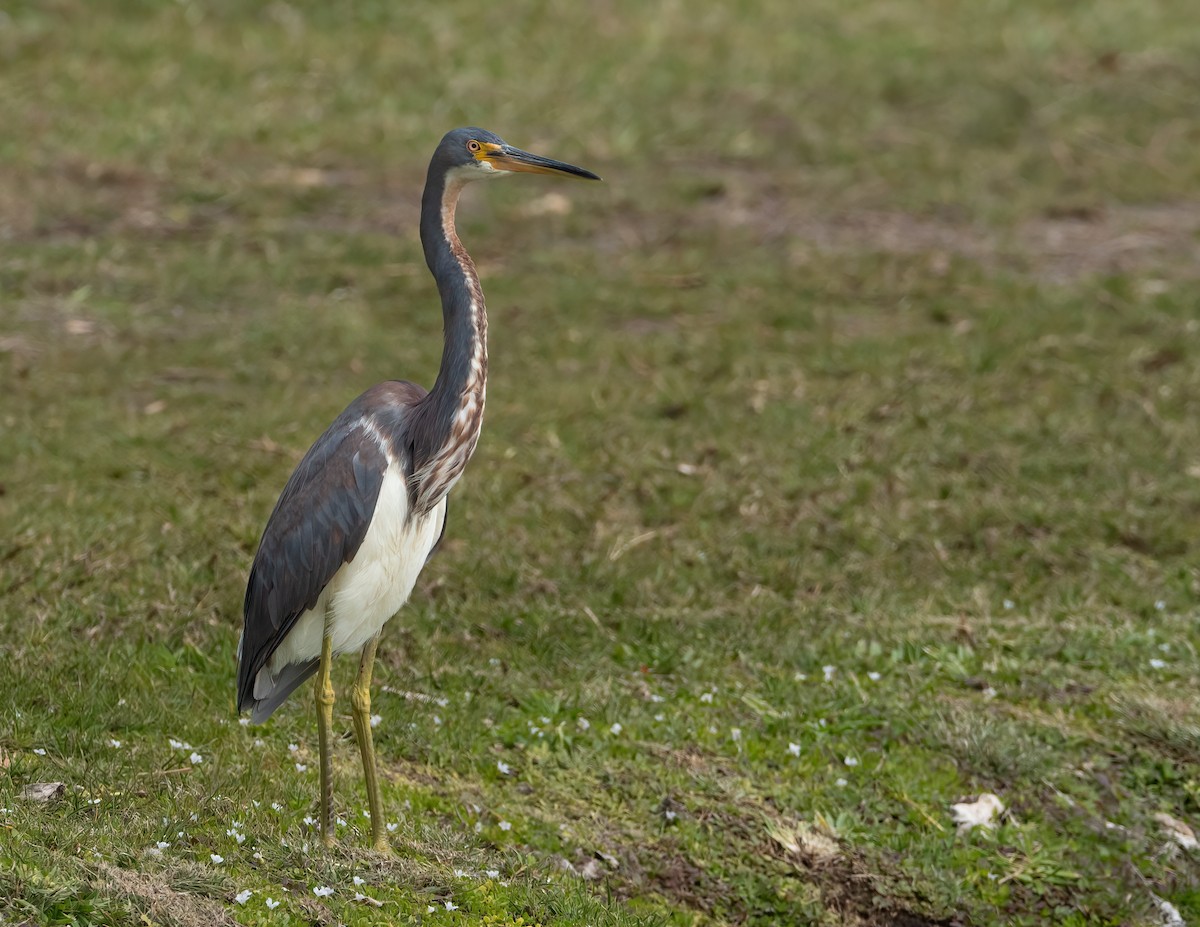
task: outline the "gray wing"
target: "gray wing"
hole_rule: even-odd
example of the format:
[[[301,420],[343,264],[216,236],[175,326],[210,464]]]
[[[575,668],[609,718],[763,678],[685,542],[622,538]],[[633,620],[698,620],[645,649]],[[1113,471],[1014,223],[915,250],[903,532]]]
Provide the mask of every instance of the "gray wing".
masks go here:
[[[238,711],[254,708],[256,718],[264,717],[315,669],[315,664],[302,666],[276,681],[274,704],[264,713],[254,692],[256,676],[302,614],[315,606],[323,590],[344,563],[352,560],[361,545],[371,521],[388,462],[376,438],[361,427],[362,416],[351,417],[349,409],[312,446],[287,483],[268,522],[251,569],[244,602],[244,624],[239,656]]]

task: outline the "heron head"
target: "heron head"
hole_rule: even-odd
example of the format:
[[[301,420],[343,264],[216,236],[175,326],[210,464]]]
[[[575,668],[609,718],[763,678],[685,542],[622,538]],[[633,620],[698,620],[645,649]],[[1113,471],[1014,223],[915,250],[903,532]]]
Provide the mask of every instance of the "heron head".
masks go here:
[[[464,180],[521,172],[563,175],[595,180],[601,179],[595,174],[577,166],[536,155],[508,145],[494,133],[475,127],[454,129],[444,136],[435,154],[435,161],[441,160],[447,171],[460,169]]]

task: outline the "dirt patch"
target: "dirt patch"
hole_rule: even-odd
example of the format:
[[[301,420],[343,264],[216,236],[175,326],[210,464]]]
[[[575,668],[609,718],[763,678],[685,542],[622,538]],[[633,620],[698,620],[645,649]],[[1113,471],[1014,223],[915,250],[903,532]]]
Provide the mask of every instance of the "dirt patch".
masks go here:
[[[787,244],[792,261],[801,264],[821,254],[877,253],[912,256],[929,254],[934,271],[946,266],[951,258],[963,258],[993,266],[1006,266],[1052,282],[1065,282],[1089,276],[1168,270],[1194,277],[1200,267],[1200,203],[1192,202],[1113,207],[1049,215],[1025,222],[1008,232],[985,228],[947,209],[943,214],[920,215],[897,211],[865,209],[826,213],[792,191],[780,188],[772,175],[746,171],[711,181],[710,192],[694,205],[692,222],[748,231],[760,241]]]
[[[863,859],[842,843],[824,826],[770,819],[763,839],[759,840],[762,855],[773,857],[783,863],[805,882],[816,887],[823,907],[840,915],[841,923],[863,927],[951,927],[959,921],[933,918],[905,908],[893,899],[894,893],[883,883],[887,880],[872,870]]]
[[[174,927],[236,927],[237,923],[227,915],[220,904],[208,898],[174,889],[166,873],[142,873],[102,863],[98,869],[97,889],[106,895],[133,905],[136,911],[154,922]]]
[[[651,894],[660,896],[674,905],[731,923],[743,923],[750,915],[739,904],[737,893],[733,887],[700,867],[671,839],[635,849],[629,848],[618,850],[619,868],[605,872],[605,886],[624,902]],[[575,871],[583,871],[577,863]]]
[[[1051,217],[1027,223],[1019,227],[1015,242],[1022,253],[1032,260],[1039,275],[1052,280],[1066,281],[1083,276],[1166,269],[1184,270],[1190,276],[1196,276],[1200,260],[1200,202],[1129,207],[1119,207],[1071,216]]]
[[[880,888],[875,877],[867,871],[861,862],[851,857],[844,856],[836,861],[809,870],[806,875],[818,885],[822,902],[828,909],[837,913],[844,924],[862,927],[958,927],[963,923],[956,918],[947,920],[930,918],[905,909],[889,898],[888,892]]]
[[[601,247],[618,250],[642,247],[672,238],[682,218],[689,224],[748,232],[755,241],[784,246],[792,262],[800,265],[825,255],[868,253],[928,257],[934,273],[944,271],[955,258],[1006,268],[1050,282],[1068,282],[1086,277],[1135,272],[1159,272],[1191,278],[1200,274],[1200,202],[1186,202],[1076,210],[1032,219],[1008,230],[983,227],[952,208],[924,215],[892,210],[867,209],[833,210],[786,186],[774,172],[723,167],[719,175],[693,174],[698,198],[680,201],[663,213],[628,208],[608,222]],[[0,239],[79,237],[113,233],[161,237],[202,236],[219,221],[236,221],[228,205],[206,204],[181,208],[168,180],[132,167],[66,160],[33,177],[0,172]],[[364,171],[278,166],[263,168],[256,180],[262,187],[279,189],[283,195],[337,187],[338,193],[321,212],[290,216],[289,227],[343,235],[369,231],[409,235],[415,230],[419,200],[416,176],[374,175]],[[689,286],[684,278],[671,285]]]

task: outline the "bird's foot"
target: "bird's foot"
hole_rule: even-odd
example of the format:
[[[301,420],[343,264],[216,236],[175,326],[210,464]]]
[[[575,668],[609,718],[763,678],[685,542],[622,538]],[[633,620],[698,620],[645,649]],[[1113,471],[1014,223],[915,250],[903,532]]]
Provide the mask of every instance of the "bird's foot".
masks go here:
[[[378,836],[373,841],[373,851],[384,855],[391,856],[395,855],[394,851],[389,842],[385,836]]]

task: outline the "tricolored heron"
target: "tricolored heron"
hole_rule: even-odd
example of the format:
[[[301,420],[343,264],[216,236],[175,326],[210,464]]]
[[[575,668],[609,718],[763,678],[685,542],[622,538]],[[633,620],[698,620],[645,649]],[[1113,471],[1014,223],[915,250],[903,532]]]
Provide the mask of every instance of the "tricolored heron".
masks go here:
[[[420,234],[426,261],[440,292],[444,322],[444,345],[439,373],[430,392],[408,381],[390,381],[375,386],[354,400],[308,451],[288,481],[268,521],[251,569],[244,602],[244,626],[238,650],[238,710],[250,710],[252,722],[264,721],[303,682],[316,672],[321,794],[320,825],[325,843],[333,842],[331,733],[334,692],[329,674],[333,655],[361,652],[358,675],[351,691],[353,721],[363,761],[374,848],[387,849],[370,722],[370,682],[381,629],[408,599],[418,575],[445,533],[448,495],[474,451],[482,426],[487,376],[487,319],[478,274],[455,231],[455,209],[462,188],[470,181],[519,171],[600,179],[590,171],[513,148],[489,131],[465,127],[445,134],[431,160],[422,199]]]

